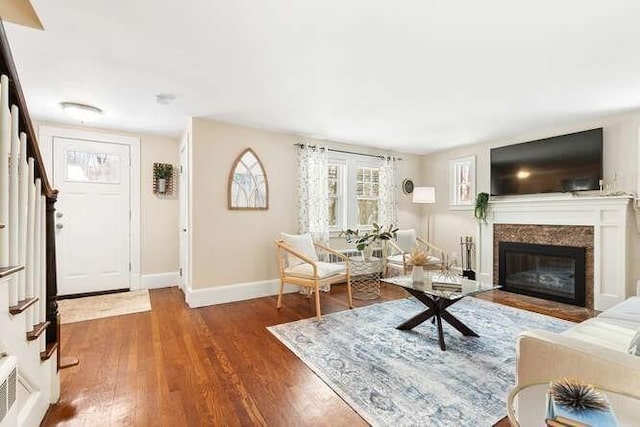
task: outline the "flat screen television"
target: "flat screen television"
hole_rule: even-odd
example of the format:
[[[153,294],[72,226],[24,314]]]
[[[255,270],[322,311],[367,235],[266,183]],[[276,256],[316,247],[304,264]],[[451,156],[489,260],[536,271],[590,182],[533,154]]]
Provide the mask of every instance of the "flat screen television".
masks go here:
[[[580,132],[491,149],[491,195],[509,195],[599,190],[602,172],[603,129],[599,128]]]

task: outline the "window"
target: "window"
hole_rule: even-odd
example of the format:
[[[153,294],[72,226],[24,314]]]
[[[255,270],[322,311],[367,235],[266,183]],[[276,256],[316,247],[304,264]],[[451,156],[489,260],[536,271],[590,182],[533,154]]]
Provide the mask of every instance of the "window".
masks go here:
[[[357,172],[356,188],[357,202],[357,226],[369,226],[373,223],[378,221],[379,184],[379,172],[378,168],[368,167],[358,167]]]
[[[342,177],[342,165],[334,164],[330,164],[328,172],[329,188],[329,226],[331,230],[340,230],[343,222],[341,210],[343,204]]]
[[[379,171],[376,160],[367,161],[357,156],[343,155],[339,157],[332,157],[329,162],[328,178],[329,196],[329,219],[330,231],[335,233],[350,228],[366,229],[378,221],[379,201]]]

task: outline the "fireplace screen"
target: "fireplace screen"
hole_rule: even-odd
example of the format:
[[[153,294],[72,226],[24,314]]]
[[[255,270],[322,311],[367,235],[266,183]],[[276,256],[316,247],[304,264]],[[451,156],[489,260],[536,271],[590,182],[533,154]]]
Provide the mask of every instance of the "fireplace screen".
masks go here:
[[[499,242],[499,280],[504,290],[582,306],[585,306],[585,248],[517,243],[511,242]]]

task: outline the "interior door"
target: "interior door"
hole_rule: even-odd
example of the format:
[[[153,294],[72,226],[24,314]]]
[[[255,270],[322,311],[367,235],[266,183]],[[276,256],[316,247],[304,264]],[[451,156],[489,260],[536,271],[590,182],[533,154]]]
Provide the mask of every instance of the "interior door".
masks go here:
[[[130,147],[127,145],[53,137],[53,174],[55,187],[60,190],[56,206],[56,231],[58,274],[58,295],[87,293],[130,288]]]

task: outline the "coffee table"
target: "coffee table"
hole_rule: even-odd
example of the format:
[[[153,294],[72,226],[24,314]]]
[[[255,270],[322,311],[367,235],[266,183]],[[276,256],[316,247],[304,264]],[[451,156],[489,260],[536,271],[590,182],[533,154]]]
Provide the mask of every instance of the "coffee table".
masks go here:
[[[421,283],[413,281],[411,276],[398,276],[381,279],[385,283],[400,286],[425,305],[427,309],[396,327],[400,330],[410,330],[430,319],[437,324],[439,344],[442,351],[446,350],[442,325],[443,319],[465,336],[480,336],[446,310],[447,308],[465,297],[501,288],[493,284],[474,280],[470,280],[460,277],[449,277],[437,272],[426,272],[425,281]]]

